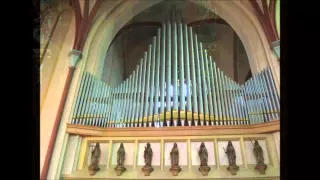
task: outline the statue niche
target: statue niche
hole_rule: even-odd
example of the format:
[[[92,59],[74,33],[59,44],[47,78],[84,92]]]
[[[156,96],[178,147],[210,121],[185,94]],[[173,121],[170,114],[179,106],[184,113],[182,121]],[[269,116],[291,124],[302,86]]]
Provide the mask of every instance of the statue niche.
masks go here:
[[[142,169],[142,172],[143,170],[145,176],[150,176],[150,174],[153,170],[153,168],[151,164],[152,163],[152,159],[153,153],[150,143],[147,143],[147,146],[145,147],[144,154],[145,165]]]
[[[119,148],[117,152],[117,166],[114,168],[117,174],[117,176],[120,176],[125,170],[126,172],[126,168],[124,167],[125,155],[125,150],[123,144],[124,143],[121,143]]]
[[[170,171],[171,171],[173,176],[177,176],[178,174],[181,170],[180,166],[179,165],[179,152],[178,148],[177,143],[174,143],[174,145],[170,153],[171,161],[171,166]]]
[[[198,152],[198,154],[200,158],[200,165],[199,170],[202,174],[204,176],[208,176],[208,174],[211,169],[208,165],[208,152],[205,146],[204,142],[202,142],[200,146],[200,148]]]
[[[236,175],[238,170],[239,170],[239,168],[236,164],[236,155],[235,150],[233,146],[231,141],[228,141],[227,150],[224,152],[227,154],[229,163],[229,167],[226,169],[229,170],[232,175]]]
[[[99,143],[96,143],[95,147],[91,153],[91,162],[89,167],[88,167],[90,175],[94,175],[96,172],[100,170],[99,166],[98,165],[100,157],[101,152]]]
[[[255,168],[257,170],[261,173],[259,174],[265,174],[266,168],[267,170],[267,166],[264,162],[263,150],[259,144],[259,143],[256,139],[253,145],[254,146],[253,150],[255,158],[256,158],[257,164]]]

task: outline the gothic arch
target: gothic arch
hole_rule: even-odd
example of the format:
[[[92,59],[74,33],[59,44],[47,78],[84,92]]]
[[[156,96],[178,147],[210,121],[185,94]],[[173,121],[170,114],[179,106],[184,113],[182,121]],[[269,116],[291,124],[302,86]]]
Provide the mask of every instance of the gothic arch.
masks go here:
[[[238,35],[244,45],[248,57],[251,70],[253,75],[260,71],[265,67],[270,66],[273,73],[277,88],[279,93],[280,81],[280,66],[275,55],[269,45],[265,34],[249,2],[243,1],[207,1],[189,0],[189,1],[214,11],[230,25]],[[101,77],[104,60],[112,40],[120,29],[131,19],[146,9],[163,1],[163,0],[138,1],[136,0],[122,0],[120,1],[107,1],[101,5],[100,13],[98,15],[90,32],[85,46],[83,52],[84,55],[81,69],[88,71],[94,74],[98,77]]]

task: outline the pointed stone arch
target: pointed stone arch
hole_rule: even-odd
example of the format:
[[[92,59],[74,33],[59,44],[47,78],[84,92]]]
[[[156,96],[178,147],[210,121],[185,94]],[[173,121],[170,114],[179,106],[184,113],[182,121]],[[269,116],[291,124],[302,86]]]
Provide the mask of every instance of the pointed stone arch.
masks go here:
[[[229,23],[241,40],[245,48],[248,57],[251,70],[253,75],[259,72],[266,67],[270,66],[274,77],[278,92],[280,95],[280,65],[268,42],[265,34],[257,17],[254,13],[254,10],[249,2],[243,1],[208,1],[188,0],[191,2],[209,9],[217,13],[222,18]],[[107,1],[102,5],[99,13],[92,27],[83,51],[84,56],[82,70],[88,71],[94,74],[98,77],[101,77],[105,57],[112,40],[120,29],[131,19],[143,11],[163,1],[164,0],[151,0],[147,1],[129,0],[122,0],[118,1]]]

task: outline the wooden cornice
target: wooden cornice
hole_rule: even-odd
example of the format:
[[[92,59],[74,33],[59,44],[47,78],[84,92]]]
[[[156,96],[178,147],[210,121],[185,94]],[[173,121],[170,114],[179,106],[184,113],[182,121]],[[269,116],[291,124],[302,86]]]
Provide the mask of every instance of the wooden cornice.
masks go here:
[[[83,136],[109,137],[137,137],[135,136],[144,137],[154,137],[177,136],[199,136],[222,135],[226,135],[249,134],[259,134],[280,131],[280,120],[276,120],[271,122],[259,124],[245,125],[219,126],[185,126],[171,127],[167,127],[157,128],[153,127],[121,128],[105,128],[90,126],[79,125],[71,124],[67,124],[66,132],[72,134]]]

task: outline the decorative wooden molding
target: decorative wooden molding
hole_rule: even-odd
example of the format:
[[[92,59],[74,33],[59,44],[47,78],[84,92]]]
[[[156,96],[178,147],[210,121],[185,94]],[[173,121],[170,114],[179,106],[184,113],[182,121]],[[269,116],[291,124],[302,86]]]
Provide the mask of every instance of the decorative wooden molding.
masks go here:
[[[105,128],[89,126],[71,124],[67,124],[66,132],[72,134],[84,136],[111,137],[137,137],[135,136],[144,137],[154,137],[177,136],[199,136],[222,135],[230,135],[249,134],[253,134],[268,133],[280,130],[280,120],[276,120],[271,122],[259,124],[245,125],[219,126],[188,126],[170,127],[154,128],[156,127],[118,128]]]

